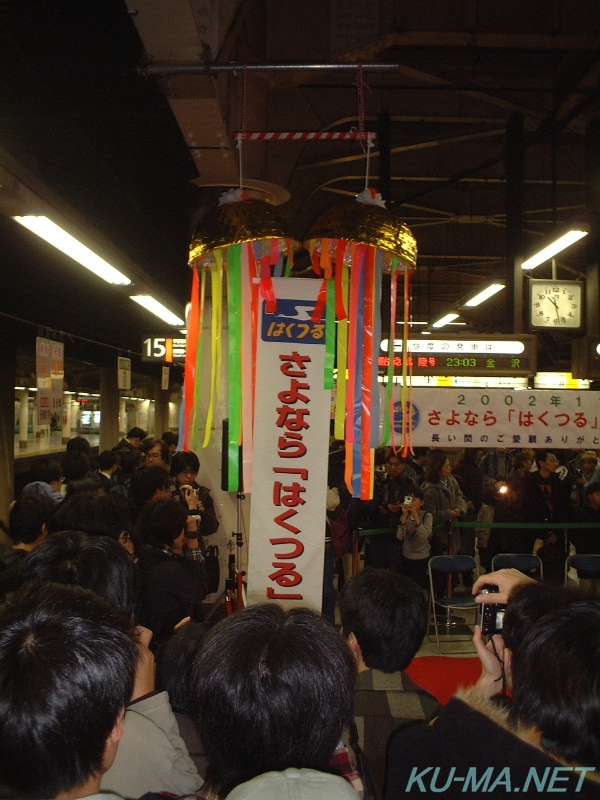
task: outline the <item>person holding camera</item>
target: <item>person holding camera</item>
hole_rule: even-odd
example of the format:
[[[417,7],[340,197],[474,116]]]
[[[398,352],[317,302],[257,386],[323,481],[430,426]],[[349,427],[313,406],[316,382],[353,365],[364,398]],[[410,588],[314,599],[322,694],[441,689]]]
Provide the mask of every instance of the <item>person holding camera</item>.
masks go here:
[[[406,457],[390,448],[387,454],[385,466],[386,475],[376,491],[374,504],[377,509],[377,517],[372,527],[389,528],[388,532],[369,537],[368,561],[366,555],[366,565],[378,568],[388,568],[398,571],[402,554],[402,546],[396,537],[396,530],[402,514],[402,506],[405,498],[413,495],[416,485],[412,478],[404,474],[407,461]]]
[[[480,577],[472,589],[479,602],[490,607],[489,597],[507,604],[500,631],[486,642],[478,626],[474,639],[484,671],[476,686],[460,690],[433,723],[417,725],[394,734],[389,743],[385,800],[396,800],[407,795],[432,796],[434,792],[449,800],[466,796],[508,798],[517,791],[526,796],[553,797],[557,791],[583,799],[600,797],[600,729],[597,722],[600,711],[600,607],[577,591],[535,582],[514,570],[503,570]],[[505,680],[512,686],[512,698],[499,703],[494,700]],[[480,594],[485,587],[494,593]]]
[[[433,528],[433,518],[431,513],[423,511],[424,499],[424,491],[418,487],[413,490],[413,494],[405,497],[397,533],[397,537],[403,544],[402,556],[399,568],[399,572],[413,580],[424,589],[428,588],[427,566],[431,551],[431,540]]]

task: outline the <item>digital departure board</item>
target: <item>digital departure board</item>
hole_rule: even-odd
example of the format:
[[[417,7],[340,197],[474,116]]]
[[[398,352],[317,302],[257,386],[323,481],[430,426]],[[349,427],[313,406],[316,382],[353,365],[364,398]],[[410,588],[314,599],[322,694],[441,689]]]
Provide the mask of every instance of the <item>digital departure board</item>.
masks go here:
[[[491,336],[468,335],[468,338],[455,336],[446,336],[443,340],[426,337],[408,340],[408,367],[414,376],[473,376],[480,377],[491,376],[521,377],[536,374],[536,337],[530,334],[522,335],[503,334]],[[394,374],[399,374],[403,369],[402,340],[396,340],[394,346]],[[382,343],[383,352],[378,359],[380,374],[386,374],[389,362],[388,343],[386,339]]]

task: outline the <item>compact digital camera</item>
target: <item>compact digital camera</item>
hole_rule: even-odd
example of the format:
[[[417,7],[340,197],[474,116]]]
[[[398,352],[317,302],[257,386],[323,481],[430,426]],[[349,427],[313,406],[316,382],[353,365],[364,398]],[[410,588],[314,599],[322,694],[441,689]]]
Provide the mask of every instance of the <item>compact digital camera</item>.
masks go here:
[[[413,499],[414,498],[410,495],[404,497],[404,504],[409,505],[412,503]]]
[[[503,623],[506,605],[497,603],[489,602],[480,605],[479,616],[478,622],[481,627],[483,636],[491,636],[502,633]],[[498,593],[499,589],[495,586],[486,584],[481,589],[479,594],[489,594]]]

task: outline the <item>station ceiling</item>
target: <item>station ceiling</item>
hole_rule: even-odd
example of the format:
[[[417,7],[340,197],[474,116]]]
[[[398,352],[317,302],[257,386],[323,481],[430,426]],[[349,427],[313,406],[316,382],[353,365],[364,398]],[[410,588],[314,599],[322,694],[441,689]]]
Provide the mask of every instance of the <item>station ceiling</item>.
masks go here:
[[[231,135],[236,131],[332,131],[364,126],[378,135],[369,163],[369,179],[416,236],[420,255],[413,285],[413,319],[431,322],[505,271],[516,240],[507,238],[507,213],[514,198],[507,186],[507,158],[515,141],[508,128],[523,130],[523,221],[519,247],[530,252],[557,228],[600,206],[592,144],[599,141],[600,5],[594,0],[504,0],[500,2],[429,0],[416,4],[397,0],[108,0],[96,3],[73,0],[4,0],[0,5],[0,147],[126,255],[177,305],[184,306],[191,290],[187,254],[192,229],[203,213],[215,205],[221,192],[239,181],[238,155]],[[5,216],[0,216],[0,327],[26,338],[46,328],[63,332],[73,351],[112,358],[116,350],[139,353],[143,337],[165,327],[121,294],[56,253]],[[360,192],[365,183],[366,157],[357,142],[301,142],[248,142],[242,149],[244,178],[256,196],[280,203],[301,241],[322,211]],[[511,315],[502,294],[462,319],[473,332],[510,330]],[[540,368],[565,369],[570,356],[569,334],[543,335]],[[584,279],[597,240],[576,246],[558,261],[559,277]],[[337,69],[342,64],[394,65],[386,70],[365,69],[362,97],[356,89],[357,71]],[[331,65],[322,70],[301,69],[309,64]],[[550,267],[541,267],[535,277],[548,277]]]

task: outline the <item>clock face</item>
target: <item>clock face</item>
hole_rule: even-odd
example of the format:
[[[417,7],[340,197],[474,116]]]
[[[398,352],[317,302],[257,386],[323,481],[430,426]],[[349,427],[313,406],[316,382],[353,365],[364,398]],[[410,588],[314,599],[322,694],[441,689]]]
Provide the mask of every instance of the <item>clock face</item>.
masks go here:
[[[530,323],[532,327],[563,329],[578,329],[581,325],[582,299],[582,283],[577,281],[556,281],[531,279],[530,284]]]

